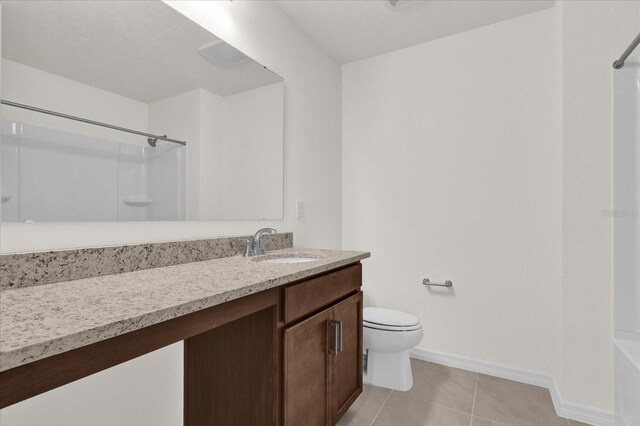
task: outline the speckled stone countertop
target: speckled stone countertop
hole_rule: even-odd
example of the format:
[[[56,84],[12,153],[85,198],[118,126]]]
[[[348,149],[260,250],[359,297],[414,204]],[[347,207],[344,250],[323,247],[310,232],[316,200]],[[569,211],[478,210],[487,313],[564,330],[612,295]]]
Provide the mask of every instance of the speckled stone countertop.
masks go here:
[[[254,259],[237,256],[125,273],[4,291],[0,292],[0,372],[28,363],[139,329],[251,294],[282,285],[367,258],[370,254],[366,252],[338,251],[291,248],[269,252],[268,256],[298,256],[315,257],[316,261],[293,264],[273,264],[258,262]]]
[[[226,257],[242,254],[245,246],[245,242],[250,236],[238,237],[219,237],[207,239],[174,241],[154,243],[71,249],[26,253],[5,254],[0,256],[0,291],[5,290],[95,277],[105,275],[117,274]],[[293,247],[293,233],[284,233],[263,235],[264,246],[269,250],[279,250]]]

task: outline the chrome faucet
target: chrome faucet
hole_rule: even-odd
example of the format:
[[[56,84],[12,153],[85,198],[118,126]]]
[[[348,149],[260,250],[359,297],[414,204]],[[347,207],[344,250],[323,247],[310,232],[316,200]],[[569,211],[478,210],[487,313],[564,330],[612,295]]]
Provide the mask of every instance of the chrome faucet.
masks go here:
[[[260,255],[265,254],[266,251],[264,247],[264,244],[261,238],[263,234],[273,234],[277,232],[274,228],[260,228],[254,235],[251,239],[245,240],[246,246],[243,255],[244,257],[248,257]]]

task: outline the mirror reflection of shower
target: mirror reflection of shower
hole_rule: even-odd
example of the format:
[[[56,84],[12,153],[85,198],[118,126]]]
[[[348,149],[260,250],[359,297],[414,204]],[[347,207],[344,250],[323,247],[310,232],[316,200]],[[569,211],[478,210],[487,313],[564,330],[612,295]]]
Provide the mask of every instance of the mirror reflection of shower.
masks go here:
[[[140,144],[124,143],[117,140],[95,137],[12,121],[2,120],[2,220],[6,222],[47,222],[73,219],[77,221],[128,221],[151,220],[180,220],[185,218],[185,189],[184,178],[185,158],[184,145],[164,143],[153,148]]]

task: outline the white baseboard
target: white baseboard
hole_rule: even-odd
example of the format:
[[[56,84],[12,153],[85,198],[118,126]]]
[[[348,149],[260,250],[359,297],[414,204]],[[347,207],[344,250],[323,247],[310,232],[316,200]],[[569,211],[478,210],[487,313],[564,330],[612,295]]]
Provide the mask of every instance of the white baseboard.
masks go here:
[[[549,389],[557,415],[577,421],[598,426],[612,426],[614,422],[614,414],[609,411],[562,400],[552,377],[542,374],[470,358],[432,351],[419,347],[415,347],[410,352],[410,357],[439,364],[502,378],[510,380],[542,387]]]

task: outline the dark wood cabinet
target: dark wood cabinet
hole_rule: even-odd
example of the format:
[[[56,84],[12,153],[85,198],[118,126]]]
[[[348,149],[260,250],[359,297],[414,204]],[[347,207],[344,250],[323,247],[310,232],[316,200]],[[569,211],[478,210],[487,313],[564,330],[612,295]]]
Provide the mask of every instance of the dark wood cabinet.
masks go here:
[[[298,324],[288,328],[284,332],[284,381],[283,385],[284,407],[284,424],[291,426],[297,425],[322,426],[329,424],[329,398],[328,383],[330,367],[329,340],[329,326],[332,312],[329,308]]]
[[[300,425],[317,426],[334,425],[355,400],[362,391],[362,292],[357,293],[295,325],[288,327],[284,330],[284,362],[283,410],[284,424],[288,426]]]

